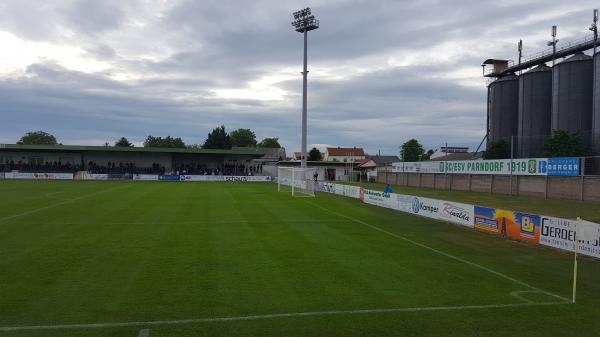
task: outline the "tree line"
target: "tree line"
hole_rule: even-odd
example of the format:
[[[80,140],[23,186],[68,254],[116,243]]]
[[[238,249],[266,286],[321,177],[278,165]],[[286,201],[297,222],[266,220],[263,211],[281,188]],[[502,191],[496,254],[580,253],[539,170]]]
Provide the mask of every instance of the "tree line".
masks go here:
[[[179,137],[172,137],[169,135],[165,137],[160,137],[149,135],[144,141],[143,146],[149,148],[183,148],[206,149],[230,149],[233,147],[252,147],[275,148],[280,148],[279,138],[275,137],[269,137],[257,142],[256,135],[252,130],[244,128],[239,128],[228,133],[223,125],[214,129],[208,134],[203,144],[194,144],[186,145],[184,141]],[[57,138],[53,135],[43,131],[28,132],[16,143],[22,145],[58,145]],[[134,144],[129,141],[126,137],[122,137],[114,142],[114,147],[134,147]],[[109,142],[105,142],[104,146],[111,146]]]
[[[554,131],[550,138],[543,144],[543,155],[546,157],[578,157],[590,155],[590,151],[585,147],[581,135],[577,132],[573,133],[563,130]],[[400,146],[400,156],[403,161],[409,162],[429,160],[434,151],[430,149],[426,152],[424,148],[416,139],[411,139]],[[507,159],[511,158],[511,147],[510,143],[504,140],[497,140],[489,144],[491,145],[483,152],[483,159]]]

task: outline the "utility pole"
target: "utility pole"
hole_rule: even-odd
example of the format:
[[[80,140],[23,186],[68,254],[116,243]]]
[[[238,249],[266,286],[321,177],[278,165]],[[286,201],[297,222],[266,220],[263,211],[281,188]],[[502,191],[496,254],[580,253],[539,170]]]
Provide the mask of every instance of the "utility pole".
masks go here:
[[[307,67],[307,32],[319,28],[319,21],[311,13],[311,9],[307,7],[307,8],[301,10],[293,13],[294,19],[295,19],[292,24],[297,32],[303,33],[304,41],[303,77],[303,89],[302,122],[301,158],[301,168],[307,168],[306,158],[307,152],[307,76],[308,72]]]
[[[553,50],[552,66],[556,65],[555,64],[556,46],[559,41],[560,40],[556,39],[557,33],[557,27],[558,26],[554,25],[552,27],[552,41],[547,42],[548,47],[549,46],[552,46]]]

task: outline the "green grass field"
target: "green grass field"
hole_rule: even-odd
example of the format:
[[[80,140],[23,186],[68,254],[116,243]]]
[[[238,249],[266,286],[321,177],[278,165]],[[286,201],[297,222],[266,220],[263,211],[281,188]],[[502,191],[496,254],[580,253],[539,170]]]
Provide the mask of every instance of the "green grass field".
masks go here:
[[[321,193],[315,198],[294,198],[278,191],[274,183],[172,183],[0,181],[0,337],[11,336],[55,337],[78,336],[308,336],[599,336],[600,327],[600,261],[585,258],[580,261],[578,304],[566,303],[571,292],[572,254],[503,239],[444,223],[363,204],[357,200]]]

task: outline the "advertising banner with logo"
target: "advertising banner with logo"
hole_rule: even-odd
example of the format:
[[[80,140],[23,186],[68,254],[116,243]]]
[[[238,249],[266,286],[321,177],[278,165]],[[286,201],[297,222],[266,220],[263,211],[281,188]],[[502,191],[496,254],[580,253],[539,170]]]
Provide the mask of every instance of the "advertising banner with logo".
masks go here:
[[[44,180],[73,180],[73,173],[35,173],[13,172],[5,172],[5,179],[21,179]]]
[[[558,158],[548,158],[548,175],[555,176],[580,176],[580,158],[576,157],[560,157]]]
[[[577,221],[546,216],[540,216],[541,220],[540,244],[573,252],[575,248],[575,238]],[[596,229],[597,234],[596,237],[591,239],[592,240],[579,241],[579,252],[582,254],[595,257],[600,259],[600,230]]]
[[[344,185],[343,186],[344,190],[344,194],[345,196],[357,199],[361,198],[360,197],[361,189],[362,188],[358,186]]]
[[[413,196],[408,196],[412,198],[411,199],[410,209],[409,212],[422,216],[437,219],[441,218],[440,216],[441,204],[442,202],[440,200]],[[406,198],[402,197],[402,202],[406,202]],[[401,209],[402,208],[406,207],[405,203],[404,205],[400,205]]]
[[[142,181],[157,181],[159,180],[159,176],[156,174],[137,174],[133,176],[133,180]]]
[[[82,180],[108,180],[108,174],[94,174],[86,173],[82,175]]]
[[[159,181],[181,181],[185,180],[185,176],[175,175],[159,175],[158,178]]]
[[[513,175],[547,175],[547,159],[543,158],[536,158],[534,159],[516,159],[488,160],[454,161],[445,162],[443,169],[443,173],[456,174],[487,174],[510,175],[512,170]]]
[[[319,190],[319,191],[329,193],[335,193],[335,186],[336,184],[324,182],[318,182],[317,186]]]
[[[396,194],[390,193],[386,193],[379,191],[364,189],[364,195],[363,200],[365,203],[382,207],[394,209],[398,209],[398,205],[397,198]]]
[[[474,227],[474,206],[472,205],[460,203],[445,201],[441,201],[441,207],[439,213],[439,219],[442,220],[472,228]]]
[[[474,226],[476,229],[495,234],[505,233],[508,237],[523,241],[527,241],[531,243],[538,244],[540,239],[540,230],[541,220],[539,215],[517,212],[501,209],[497,209],[478,206],[474,206],[475,211]]]
[[[580,176],[580,158],[574,157],[562,157],[560,158],[530,158],[522,159],[482,160],[446,161],[404,162],[392,163],[392,172],[404,173],[436,173],[459,174],[485,174],[510,175],[512,170],[512,175],[527,175],[542,176],[546,175],[557,176]]]
[[[424,161],[422,162],[402,162],[392,163],[392,172],[407,173],[442,173],[443,169],[444,161]]]
[[[504,211],[504,221],[506,228],[506,233],[508,237],[523,241],[527,241],[538,245],[540,236],[540,228],[541,220],[539,215],[524,213],[520,212]]]
[[[272,177],[268,176],[223,176],[222,179],[223,181],[232,182],[270,182]]]
[[[496,209],[478,206],[474,206],[474,228],[480,230],[490,233],[497,234],[501,233],[501,228],[498,222],[496,215]]]

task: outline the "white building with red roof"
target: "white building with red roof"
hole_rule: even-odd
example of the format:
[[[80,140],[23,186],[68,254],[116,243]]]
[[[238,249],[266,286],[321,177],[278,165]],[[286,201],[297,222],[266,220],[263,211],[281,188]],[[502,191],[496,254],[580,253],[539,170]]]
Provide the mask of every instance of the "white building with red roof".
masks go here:
[[[354,148],[334,147],[327,147],[324,158],[325,161],[344,162],[351,162],[351,163],[363,160],[366,158],[365,152],[362,148],[352,147]]]

